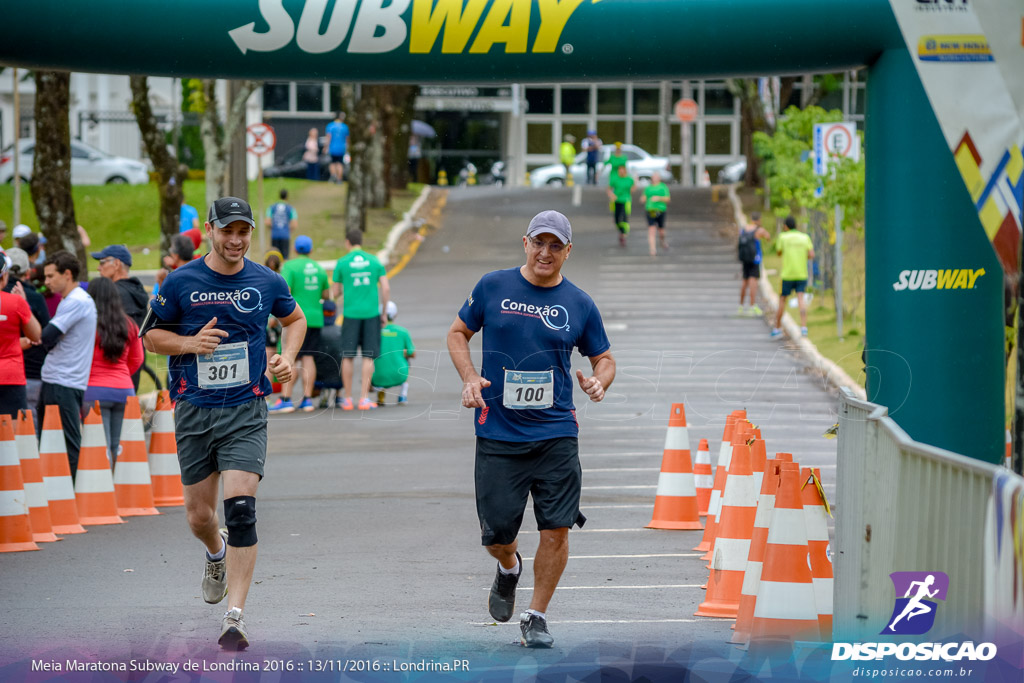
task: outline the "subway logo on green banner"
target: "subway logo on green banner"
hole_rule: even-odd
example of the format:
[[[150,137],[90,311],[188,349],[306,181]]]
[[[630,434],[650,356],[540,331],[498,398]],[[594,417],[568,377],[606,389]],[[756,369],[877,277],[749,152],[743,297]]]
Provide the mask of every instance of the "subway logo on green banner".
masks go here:
[[[894,291],[913,290],[954,289],[973,289],[977,280],[986,273],[983,267],[978,269],[907,270],[901,271],[897,281],[893,285]]]
[[[311,54],[323,54],[343,48],[349,53],[379,54],[395,51],[407,43],[409,54],[429,54],[438,44],[442,54],[486,54],[496,47],[507,54],[554,53],[566,24],[584,0],[421,0],[347,0],[335,0],[328,11],[329,0],[305,0],[297,22],[283,6],[284,0],[258,0],[258,13],[269,28],[265,31],[256,32],[256,20],[227,32],[240,51],[275,52],[294,44],[302,51]],[[530,26],[535,17],[539,25],[531,38]],[[570,54],[573,46],[564,44],[562,51]],[[404,17],[411,4],[412,10],[408,19]]]

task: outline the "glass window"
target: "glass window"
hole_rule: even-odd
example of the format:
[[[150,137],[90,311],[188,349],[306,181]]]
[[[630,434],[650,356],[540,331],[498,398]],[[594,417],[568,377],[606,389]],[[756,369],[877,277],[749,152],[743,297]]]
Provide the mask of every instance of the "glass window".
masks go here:
[[[670,142],[670,149],[672,154],[681,154],[682,147],[681,134],[681,124],[677,123],[671,125]],[[696,154],[696,127],[691,124],[690,147],[691,156]]]
[[[709,154],[727,155],[731,154],[731,137],[732,125],[727,123],[725,124],[705,124],[705,154]]]
[[[263,88],[263,106],[264,110],[273,111],[289,111],[289,83],[266,83]]]
[[[552,147],[553,124],[547,123],[527,123],[527,154],[550,154],[553,152]]]
[[[526,88],[526,97],[528,104],[528,114],[554,114],[554,94],[552,88]]]
[[[734,114],[733,95],[723,86],[707,86],[705,89],[704,115],[725,114]]]
[[[89,151],[82,147],[75,145],[71,145],[71,154],[72,158],[83,159],[89,159]]]
[[[861,115],[865,114],[865,109],[866,91],[862,88],[852,88],[850,93],[852,108],[852,113]],[[856,102],[852,102],[853,98],[855,98]]]
[[[817,105],[827,111],[836,110],[842,110],[843,98],[842,88],[839,87],[828,93],[821,98]]]
[[[315,111],[320,112],[324,111],[323,84],[319,83],[306,84],[300,83],[296,85],[296,111]]]
[[[342,85],[332,84],[329,87],[329,110],[332,114],[343,109]]]
[[[597,92],[597,106],[599,115],[624,115],[626,112],[626,100],[625,89],[621,88],[599,88]]]
[[[640,153],[632,149],[624,149],[624,154],[628,162],[629,161],[638,161],[644,158]]]
[[[659,122],[655,121],[638,121],[633,123],[633,144],[653,154],[657,152],[658,144]]]
[[[584,123],[576,123],[562,122],[562,129],[563,139],[566,134],[572,134],[575,138],[575,146],[578,152],[581,148],[581,144],[587,133],[587,125]]]
[[[660,102],[660,90],[652,88],[634,88],[633,93],[633,111],[634,115],[657,115],[661,113]]]
[[[561,90],[561,110],[562,114],[585,114],[589,113],[590,96],[590,88],[573,88],[563,87]]]
[[[597,126],[598,136],[606,146],[613,145],[615,141],[625,142],[625,123],[622,121],[600,121]]]

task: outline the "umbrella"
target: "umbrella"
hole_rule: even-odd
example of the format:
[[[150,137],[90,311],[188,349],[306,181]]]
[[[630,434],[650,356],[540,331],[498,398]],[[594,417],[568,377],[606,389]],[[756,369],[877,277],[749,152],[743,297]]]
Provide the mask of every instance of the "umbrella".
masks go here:
[[[412,120],[411,127],[411,133],[420,137],[421,138],[436,138],[436,130],[428,124],[419,120]]]

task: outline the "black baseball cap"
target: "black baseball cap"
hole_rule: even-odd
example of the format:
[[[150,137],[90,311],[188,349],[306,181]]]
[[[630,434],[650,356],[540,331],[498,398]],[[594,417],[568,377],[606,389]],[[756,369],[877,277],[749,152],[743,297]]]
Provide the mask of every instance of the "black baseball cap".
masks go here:
[[[130,252],[125,245],[109,245],[99,252],[92,252],[91,255],[94,259],[101,260],[105,258],[111,257],[115,258],[131,268],[132,264],[132,257]]]
[[[216,228],[223,228],[236,221],[243,221],[255,229],[255,223],[250,205],[244,200],[236,197],[227,196],[217,199],[211,204],[207,221]]]

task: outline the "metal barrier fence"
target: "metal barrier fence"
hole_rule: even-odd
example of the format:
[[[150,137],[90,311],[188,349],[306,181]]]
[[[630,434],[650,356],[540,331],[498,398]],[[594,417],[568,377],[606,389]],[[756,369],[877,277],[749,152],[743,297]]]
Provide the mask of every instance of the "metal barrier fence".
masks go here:
[[[1006,529],[996,529],[992,522],[994,481],[1024,493],[1024,479],[1003,468],[914,441],[887,415],[887,408],[858,399],[846,388],[840,396],[837,465],[837,506],[834,599],[834,639],[838,641],[902,640],[906,638],[880,635],[892,613],[894,588],[888,574],[895,571],[943,571],[951,578],[948,596],[936,611],[935,623],[927,636],[932,641],[963,634],[981,636],[995,595],[1014,600],[1013,583],[1021,580],[1016,568],[997,577],[987,560]],[[1009,535],[1020,532],[1019,520]],[[1010,613],[1011,622],[1024,612]],[[1010,515],[1006,515],[1006,527],[1010,528]]]

